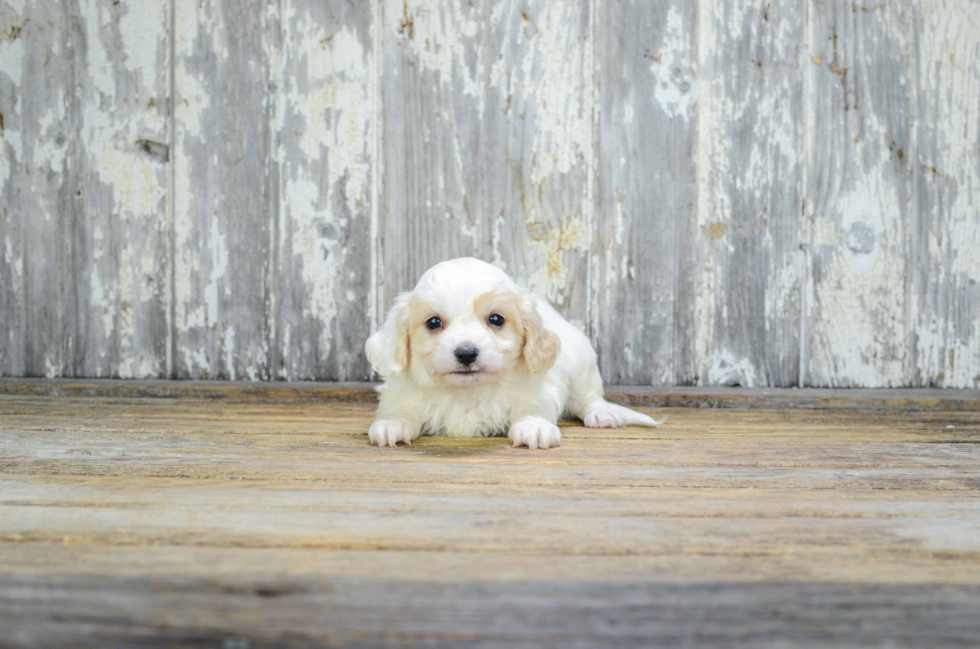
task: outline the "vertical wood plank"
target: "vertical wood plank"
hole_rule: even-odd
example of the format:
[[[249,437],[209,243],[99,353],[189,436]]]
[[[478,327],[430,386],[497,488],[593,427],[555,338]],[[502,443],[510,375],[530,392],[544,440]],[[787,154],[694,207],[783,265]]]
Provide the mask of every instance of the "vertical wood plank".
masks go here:
[[[175,0],[175,142],[174,249],[175,279],[174,365],[177,378],[269,379],[269,317],[272,232],[278,215],[278,171],[272,146],[269,90],[271,62],[278,48],[278,21],[270,28],[266,0]]]
[[[72,273],[77,283],[78,324],[74,374],[87,377],[160,378],[166,373],[167,246],[166,199],[169,154],[167,124],[168,88],[168,3],[146,0],[122,3],[111,0],[80,0],[70,4],[74,23],[73,46],[74,81],[77,99],[73,121],[75,226]]]
[[[913,163],[910,93],[914,80],[910,75],[909,3],[904,1],[860,6],[849,1],[811,2],[810,55],[812,118],[806,207],[809,224],[810,265],[807,292],[808,364],[805,383],[812,386],[900,386],[909,383],[908,277],[909,243],[913,195],[910,180]]]
[[[698,263],[687,272],[698,272],[696,349],[699,385],[790,386],[799,382],[799,337],[802,288],[805,265],[802,252],[800,116],[803,104],[803,90],[799,64],[805,28],[805,13],[797,1],[721,0],[701,4],[698,172]]]
[[[388,0],[383,3],[384,24],[384,69],[383,73],[384,145],[383,209],[379,215],[381,307],[385,311],[396,293],[411,288],[420,275],[435,262],[458,256],[482,256],[489,231],[484,212],[483,173],[485,166],[484,140],[479,123],[480,105],[485,105],[485,51],[480,34],[485,33],[483,5],[456,0]]]
[[[429,266],[447,258],[470,254],[495,263],[553,302],[566,316],[584,326],[588,320],[588,250],[592,217],[592,71],[589,2],[470,3],[459,0],[424,0],[408,2],[385,2],[384,104],[385,110],[383,207],[379,229],[382,239],[379,295],[384,309],[397,291],[408,289]]]
[[[371,271],[371,219],[374,186],[375,90],[375,62],[372,3],[336,1],[326,3],[286,0],[283,4],[283,28],[282,81],[277,120],[282,189],[281,222],[277,239],[279,270],[275,332],[281,360],[273,375],[283,379],[367,380],[371,370],[362,351],[370,317]]]
[[[72,267],[73,196],[71,190],[71,110],[73,102],[72,32],[69,17],[63,4],[32,0],[0,6],[0,112],[3,116],[0,137],[0,261],[0,324],[3,328],[3,343],[0,353],[0,374],[19,376],[61,376],[73,374],[76,312]]]
[[[7,3],[0,7],[0,115],[3,121],[0,127],[0,376],[23,376],[26,370],[25,344],[27,312],[25,277],[25,232],[20,203],[23,178],[21,171],[24,138],[21,113],[16,110],[17,104],[23,100],[24,54],[28,44],[23,38],[23,24],[28,15],[27,11],[18,12]]]
[[[912,239],[914,338],[913,384],[954,388],[980,388],[980,163],[980,16],[976,2],[960,0],[923,0],[917,3],[912,18],[915,31],[917,63],[915,83],[917,118],[914,177],[917,194],[917,218]]]
[[[596,76],[599,100],[597,211],[595,222],[595,299],[597,347],[603,379],[610,384],[689,384],[696,379],[693,329],[697,190],[696,177],[698,4],[679,0],[668,2],[601,2],[596,25]]]
[[[486,100],[477,110],[485,129],[486,156],[475,165],[463,157],[472,174],[486,178],[482,219],[484,258],[506,269],[515,279],[552,303],[569,320],[584,329],[590,327],[590,252],[594,223],[595,146],[594,137],[594,56],[592,3],[585,0],[508,2],[494,3],[487,14]]]

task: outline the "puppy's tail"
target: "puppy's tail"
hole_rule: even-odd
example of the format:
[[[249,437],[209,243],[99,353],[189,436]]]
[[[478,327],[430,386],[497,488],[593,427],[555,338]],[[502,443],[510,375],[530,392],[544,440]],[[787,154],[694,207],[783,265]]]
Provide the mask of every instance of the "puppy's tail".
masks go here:
[[[633,425],[656,427],[661,425],[667,421],[667,417],[657,420],[649,416],[617,404],[603,400],[594,402],[588,409],[583,420],[588,427],[599,428],[609,428]]]
[[[664,424],[667,420],[666,416],[658,420],[649,416],[617,404],[609,403],[609,406],[621,414],[626,420],[626,425],[638,425],[655,427]]]

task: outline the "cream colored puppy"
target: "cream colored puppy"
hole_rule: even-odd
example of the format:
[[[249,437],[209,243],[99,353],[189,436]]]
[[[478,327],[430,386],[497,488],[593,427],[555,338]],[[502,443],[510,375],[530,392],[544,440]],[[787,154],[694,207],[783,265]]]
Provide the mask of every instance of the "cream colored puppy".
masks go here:
[[[413,291],[399,295],[381,330],[370,337],[365,347],[368,360],[384,379],[376,418],[369,430],[369,441],[380,446],[409,444],[421,434],[482,438],[506,433],[515,446],[546,449],[561,444],[557,418],[566,413],[582,419],[589,428],[616,428],[628,425],[656,426],[663,422],[604,400],[596,354],[586,336],[545,302],[517,286],[501,269],[473,258],[461,258],[439,263],[424,274]]]

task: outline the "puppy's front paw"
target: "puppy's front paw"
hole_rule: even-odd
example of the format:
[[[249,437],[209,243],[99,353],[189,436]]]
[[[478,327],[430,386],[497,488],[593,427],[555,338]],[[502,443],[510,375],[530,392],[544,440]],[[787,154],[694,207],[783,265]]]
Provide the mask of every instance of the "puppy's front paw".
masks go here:
[[[546,449],[560,445],[561,432],[557,426],[543,418],[531,416],[523,418],[514,423],[507,434],[514,446],[526,446],[530,449]]]
[[[404,420],[394,419],[377,419],[371,425],[368,433],[370,442],[381,447],[388,446],[394,447],[399,443],[411,444],[420,434],[420,426]]]

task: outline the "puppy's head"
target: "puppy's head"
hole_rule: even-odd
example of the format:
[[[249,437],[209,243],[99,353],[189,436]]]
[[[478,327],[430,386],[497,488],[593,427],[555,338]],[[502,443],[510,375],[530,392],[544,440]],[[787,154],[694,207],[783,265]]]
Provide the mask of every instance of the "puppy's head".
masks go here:
[[[414,290],[398,296],[381,329],[366,342],[366,354],[377,372],[385,377],[406,373],[417,383],[428,386],[469,387],[494,382],[511,373],[538,374],[551,368],[560,350],[559,338],[544,328],[534,297],[521,289],[500,269],[476,259],[464,258],[440,263],[425,273]]]

